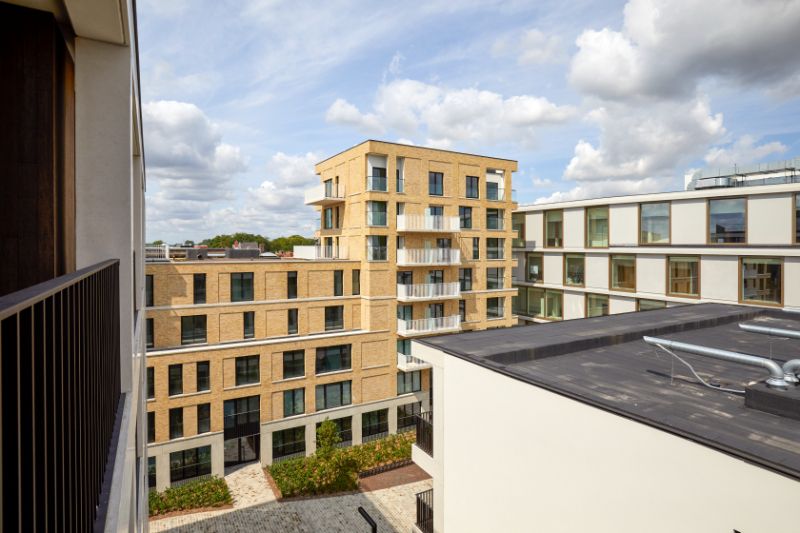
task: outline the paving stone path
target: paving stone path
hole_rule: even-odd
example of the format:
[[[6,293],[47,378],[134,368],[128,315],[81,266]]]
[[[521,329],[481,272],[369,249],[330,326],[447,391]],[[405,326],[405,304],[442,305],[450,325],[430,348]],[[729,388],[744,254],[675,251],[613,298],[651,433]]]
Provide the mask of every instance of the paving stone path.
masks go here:
[[[369,492],[288,502],[278,502],[265,479],[259,465],[255,463],[226,474],[226,478],[235,500],[233,509],[184,515],[150,521],[150,531],[175,533],[202,532],[243,532],[260,531],[281,533],[354,532],[368,532],[370,528],[356,510],[362,505],[376,521],[380,532],[410,533],[415,517],[415,494],[430,488],[433,482],[429,479]]]

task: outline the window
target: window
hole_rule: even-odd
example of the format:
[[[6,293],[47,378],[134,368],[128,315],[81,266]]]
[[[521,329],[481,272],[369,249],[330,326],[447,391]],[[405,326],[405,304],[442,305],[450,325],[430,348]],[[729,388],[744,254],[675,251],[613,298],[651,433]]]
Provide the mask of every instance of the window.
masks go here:
[[[155,367],[147,367],[147,399],[151,399],[155,398]]]
[[[525,233],[525,215],[524,211],[519,213],[512,213],[512,229],[514,233],[514,237],[512,241],[512,247],[517,248],[523,248],[526,246]]]
[[[487,259],[504,259],[504,255],[505,239],[501,238],[487,238]]]
[[[197,273],[193,275],[193,298],[194,304],[202,304],[206,303],[206,274],[202,273]]]
[[[211,431],[211,404],[209,403],[197,404],[197,433],[199,434],[206,433]]]
[[[324,217],[323,218],[323,229],[333,229],[333,208],[325,208],[323,212]]]
[[[555,320],[560,320],[562,317],[562,300],[563,296],[561,291],[531,287],[520,286],[516,303],[517,307],[516,312],[524,316]]]
[[[345,381],[322,385],[317,385],[315,390],[316,396],[316,410],[319,411],[351,404],[351,381]]]
[[[473,237],[472,240],[472,259],[475,260],[479,260],[480,258],[480,238],[478,237]]]
[[[254,338],[255,334],[254,311],[243,312],[243,338],[248,339]]]
[[[670,241],[670,202],[662,202],[660,203],[652,203],[640,204],[639,208],[640,216],[640,231],[639,240],[640,244],[668,244]]]
[[[667,293],[671,295],[682,296],[699,296],[699,275],[700,257],[693,257],[680,256],[676,257],[668,257],[668,278]]]
[[[388,409],[381,409],[379,410],[370,412],[362,413],[362,441],[374,440],[388,434]]]
[[[386,168],[373,166],[371,176],[368,177],[367,182],[367,189],[371,191],[387,192],[387,175]],[[385,164],[384,160],[383,164]]]
[[[305,375],[304,362],[304,358],[305,354],[304,350],[295,350],[291,351],[283,352],[283,379],[295,378],[296,377],[301,377]]]
[[[278,459],[305,455],[305,426],[299,426],[299,427],[273,432],[272,437],[273,444],[272,451],[273,461]]]
[[[396,342],[397,352],[404,355],[411,355],[410,339],[398,339]]]
[[[397,305],[397,318],[401,320],[413,320],[413,305]]]
[[[169,396],[179,395],[183,393],[182,380],[182,364],[173,364],[168,366],[168,388]]]
[[[245,273],[231,273],[231,302],[249,301],[253,301],[253,272],[247,272]]]
[[[487,290],[498,289],[504,289],[504,268],[487,268],[487,277],[486,286]]]
[[[637,311],[647,311],[652,310],[663,309],[667,307],[665,301],[654,300],[648,299],[637,299]]]
[[[465,206],[459,206],[460,229],[472,229],[472,208]]]
[[[223,408],[224,423],[223,428],[226,435],[251,435],[258,432],[260,428],[260,396],[254,395],[255,396],[243,397],[224,401]]]
[[[414,429],[416,425],[416,416],[421,413],[421,402],[416,402],[397,407],[397,428],[398,432],[410,431]]]
[[[153,275],[146,275],[146,301],[145,305],[148,307],[154,306],[154,294],[153,290],[154,288],[154,284]]]
[[[344,306],[330,306],[325,308],[325,331],[344,329],[343,318],[343,314]]]
[[[748,257],[741,259],[740,275],[741,279],[741,301],[746,302],[772,304],[782,304],[782,271],[783,263],[781,259],[771,258]]]
[[[154,318],[146,318],[146,348],[154,348]]]
[[[543,282],[543,254],[539,253],[528,253],[526,256],[526,277],[527,281],[535,283]]]
[[[636,257],[632,255],[610,255],[610,288],[614,290],[636,291]]]
[[[432,304],[428,304],[425,313],[426,318],[440,318],[444,317],[444,303],[434,303]]]
[[[443,196],[443,173],[437,172],[429,172],[429,195]]]
[[[198,392],[202,391],[206,391],[210,390],[210,361],[201,361],[196,363],[196,388]]]
[[[183,437],[183,408],[177,408],[169,409],[169,438],[172,439]]]
[[[287,417],[304,414],[305,410],[304,403],[304,388],[299,388],[290,390],[284,391],[283,396],[284,417]]]
[[[387,226],[387,203],[380,201],[369,201],[367,204],[367,224],[371,226]]]
[[[397,394],[400,395],[420,391],[421,389],[421,371],[405,372],[399,371],[397,375]]]
[[[440,284],[444,283],[444,270],[430,270],[427,274],[426,284]]]
[[[796,194],[794,198],[794,243],[800,243],[800,194]]]
[[[352,295],[360,295],[360,269],[354,269],[352,272]]]
[[[461,299],[460,301],[459,299],[459,311],[460,321],[462,322],[466,322],[466,300]]]
[[[396,161],[396,192],[400,193],[404,192],[404,164],[405,158],[398,157]]]
[[[559,320],[563,318],[562,312],[563,302],[563,294],[561,291],[549,290],[550,289],[544,291],[544,307],[543,318]]]
[[[504,209],[486,209],[486,228],[489,230],[504,230]]]
[[[237,357],[235,360],[235,376],[236,386],[253,384],[258,383],[260,379],[259,372],[259,355],[249,356]]]
[[[352,418],[350,416],[331,420],[334,424],[336,426],[337,432],[341,440],[336,446],[339,447],[349,446],[352,442]],[[317,421],[316,430],[319,430],[322,423]]]
[[[343,296],[343,270],[334,270],[333,273],[333,296]]]
[[[157,484],[157,476],[156,457],[148,457],[148,489],[155,489]]]
[[[367,238],[367,259],[371,261],[383,261],[387,260],[387,236],[381,236],[369,235]]]
[[[564,254],[564,284],[574,286],[584,286],[585,266],[584,254]]]
[[[472,268],[460,268],[459,271],[459,282],[461,291],[472,291]]]
[[[173,483],[186,479],[211,475],[211,445],[201,447],[183,450],[170,453],[170,481]]]
[[[585,209],[586,225],[586,248],[604,248],[609,246],[609,210],[608,206],[601,206],[597,207],[589,207]],[[558,235],[559,244],[552,246],[561,247],[561,212],[559,212]]]
[[[155,442],[156,423],[155,420],[156,413],[153,411],[147,412],[147,443]]]
[[[592,294],[586,294],[586,318],[590,317],[605,316],[609,314],[609,299],[608,295]]]
[[[734,198],[732,199],[716,199],[708,201],[709,243],[721,243],[725,244],[746,242],[746,198]]]
[[[498,182],[492,181],[487,181],[486,186],[486,191],[487,193],[486,198],[489,200],[493,200],[495,201],[503,199],[503,190]]]
[[[297,286],[298,288],[297,279],[297,271],[288,271],[287,274],[287,299],[296,299],[298,296]]]
[[[466,198],[479,198],[479,177],[473,176],[466,176]]]
[[[505,297],[494,297],[487,299],[487,319],[498,318],[504,318],[505,301]]]
[[[316,374],[324,373],[342,370],[347,370],[351,369],[351,344],[319,348],[316,349],[316,359],[315,370]]]
[[[288,323],[287,334],[289,335],[293,335],[298,333],[298,309],[294,308],[287,310],[287,319]]]
[[[206,315],[197,315],[193,316],[187,316],[181,317],[181,345],[204,343],[206,342]]]
[[[444,214],[444,207],[441,205],[429,205],[427,209],[427,216],[434,217],[442,217]]]
[[[563,246],[563,213],[560,209],[553,211],[545,211],[544,215],[545,247],[550,247],[559,248]]]

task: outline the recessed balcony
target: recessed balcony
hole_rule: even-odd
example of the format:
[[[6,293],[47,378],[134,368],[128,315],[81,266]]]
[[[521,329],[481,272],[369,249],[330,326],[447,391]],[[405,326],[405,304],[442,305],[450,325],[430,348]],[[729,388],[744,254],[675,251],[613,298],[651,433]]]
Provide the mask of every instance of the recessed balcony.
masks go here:
[[[460,220],[458,216],[420,215],[397,215],[397,232],[438,232],[451,233],[460,231]]]
[[[397,266],[413,266],[420,265],[424,266],[431,265],[457,265],[461,262],[459,249],[443,248],[431,248],[427,249],[397,249]]]
[[[460,315],[454,315],[445,317],[414,319],[409,320],[401,319],[397,319],[397,333],[402,336],[408,337],[422,335],[453,332],[460,331]]]
[[[345,197],[345,188],[343,184],[335,184],[326,182],[311,188],[305,191],[305,204],[310,205],[325,206],[337,203],[343,202]]]
[[[448,283],[405,284],[397,284],[397,297],[398,301],[405,302],[428,300],[440,300],[458,298],[460,295],[460,286],[458,282],[452,282]]]
[[[397,355],[397,369],[404,372],[409,372],[431,368],[432,365],[416,357],[398,352]]]

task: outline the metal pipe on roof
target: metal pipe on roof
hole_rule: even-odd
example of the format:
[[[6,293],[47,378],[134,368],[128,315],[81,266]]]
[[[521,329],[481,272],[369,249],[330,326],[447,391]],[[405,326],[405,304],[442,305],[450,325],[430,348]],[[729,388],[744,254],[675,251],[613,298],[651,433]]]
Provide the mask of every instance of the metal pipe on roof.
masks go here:
[[[718,359],[747,365],[760,367],[766,369],[771,376],[765,381],[769,387],[787,389],[789,384],[785,379],[784,372],[779,364],[766,358],[732,351],[708,347],[676,341],[646,336],[642,337],[646,343],[657,346],[661,346],[675,350],[706,356]]]
[[[775,328],[744,323],[740,323],[739,326],[742,330],[754,333],[763,334],[773,336],[790,338],[795,339],[800,339],[800,331],[780,328]],[[783,364],[783,371],[785,375],[785,379],[790,382],[795,383],[800,382],[797,375],[800,371],[800,359],[792,359]]]

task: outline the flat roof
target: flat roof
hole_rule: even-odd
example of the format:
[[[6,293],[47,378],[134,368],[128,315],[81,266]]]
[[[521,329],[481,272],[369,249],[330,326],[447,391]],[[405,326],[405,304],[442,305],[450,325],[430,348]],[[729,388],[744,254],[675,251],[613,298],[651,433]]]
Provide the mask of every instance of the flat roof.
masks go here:
[[[442,149],[401,143],[374,139],[367,139],[326,158],[316,163],[315,166],[324,163],[329,160],[357,147],[369,142],[376,142],[380,143],[421,149],[442,152],[451,153],[476,157],[506,161],[517,163],[517,160],[492,156]]]
[[[415,341],[510,377],[696,442],[790,477],[800,480],[800,421],[745,407],[744,396],[707,388],[699,383],[687,368],[665,352],[640,340],[645,335],[770,357],[781,363],[800,355],[800,340],[783,339],[745,332],[737,324],[747,322],[800,331],[800,314],[762,308],[716,304],[697,304],[650,311],[434,337]],[[740,389],[767,378],[764,369],[678,352],[703,378],[716,380],[724,387]]]

